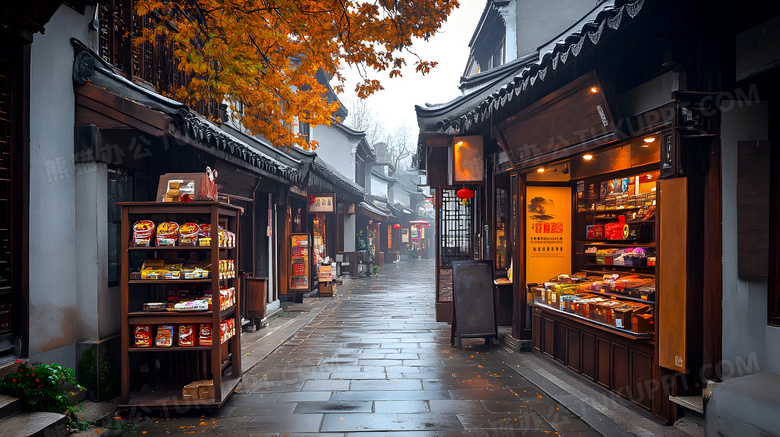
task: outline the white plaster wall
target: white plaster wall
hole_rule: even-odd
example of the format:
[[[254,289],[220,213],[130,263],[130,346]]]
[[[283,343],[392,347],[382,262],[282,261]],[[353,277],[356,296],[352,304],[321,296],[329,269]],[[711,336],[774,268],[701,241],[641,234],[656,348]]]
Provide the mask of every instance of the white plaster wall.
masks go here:
[[[311,129],[311,138],[319,143],[316,153],[321,159],[329,164],[341,173],[346,178],[352,181],[355,181],[355,153],[353,149],[353,145],[349,138],[347,137],[335,127],[321,126],[316,126]]]
[[[78,333],[78,340],[96,340],[117,333],[120,328],[119,319],[121,315],[119,309],[120,299],[108,293],[108,273],[107,262],[108,256],[107,203],[107,178],[106,165],[102,163],[79,163],[76,168],[76,237],[75,244],[79,265],[76,281],[76,290],[79,304],[78,311],[79,328]]]
[[[356,251],[356,214],[345,214],[344,219],[344,252],[352,252]]]
[[[30,125],[30,178],[29,243],[30,340],[29,351],[32,358],[50,351],[60,364],[75,367],[75,345],[79,335],[79,314],[82,310],[78,286],[78,276],[84,268],[93,272],[94,267],[87,264],[96,260],[88,256],[86,262],[77,249],[77,228],[91,225],[77,223],[77,179],[73,162],[75,106],[72,79],[73,50],[69,38],[75,37],[95,48],[98,33],[89,30],[88,24],[91,20],[91,7],[84,16],[67,6],[62,5],[46,26],[46,34],[35,34],[31,50]],[[86,304],[96,310],[94,297]]]
[[[588,12],[595,7],[597,3],[592,1],[572,0],[523,0],[517,2],[516,8],[517,12],[517,52],[519,57],[537,51],[538,47],[545,43],[565,30],[580,19]]]
[[[743,279],[738,276],[737,243],[737,143],[740,141],[768,139],[768,105],[763,101],[723,106],[721,137],[722,144],[723,216],[722,230],[723,236],[723,343],[724,377],[744,376],[740,372],[736,372],[738,362],[758,362],[758,368],[749,367],[752,371],[763,370],[767,367],[767,355],[777,357],[780,353],[780,342],[776,341],[778,336],[775,328],[767,328],[767,279]],[[780,361],[775,359],[772,365],[776,369]],[[771,338],[775,339],[775,343],[770,343]],[[729,372],[728,367],[736,371]]]
[[[394,196],[394,203],[400,203],[408,208],[410,205],[410,197],[408,193],[404,190],[400,184],[396,184],[393,186]]]
[[[377,196],[383,197],[387,198],[387,193],[388,185],[386,181],[372,174],[371,177],[371,189],[370,194]]]

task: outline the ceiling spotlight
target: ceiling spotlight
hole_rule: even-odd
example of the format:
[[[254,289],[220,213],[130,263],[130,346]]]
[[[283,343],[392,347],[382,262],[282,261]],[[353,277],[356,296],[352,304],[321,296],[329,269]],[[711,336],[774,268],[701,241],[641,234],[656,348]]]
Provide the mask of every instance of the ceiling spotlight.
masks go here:
[[[564,167],[562,171],[563,174],[568,174],[569,172],[568,164],[564,164]]]
[[[586,154],[581,157],[586,161],[589,161],[593,159],[593,155],[591,154]]]
[[[596,87],[594,86],[590,88],[590,92],[596,94],[594,93],[598,93],[599,89]]]
[[[538,174],[539,173],[543,173],[545,170],[545,169],[540,167],[540,168],[537,169]]]
[[[647,137],[646,139],[645,137],[643,141],[646,143],[651,143],[655,141],[657,139],[654,137]]]

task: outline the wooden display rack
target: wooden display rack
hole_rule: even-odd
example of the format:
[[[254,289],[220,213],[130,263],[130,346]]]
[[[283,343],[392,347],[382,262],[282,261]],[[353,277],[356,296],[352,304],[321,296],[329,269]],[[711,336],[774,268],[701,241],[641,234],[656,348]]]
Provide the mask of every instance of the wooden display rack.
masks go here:
[[[238,272],[239,216],[241,209],[233,205],[216,202],[191,202],[173,203],[151,202],[118,202],[122,209],[121,310],[122,323],[121,336],[121,398],[120,409],[139,408],[157,409],[172,408],[219,408],[233,392],[240,381],[241,373],[240,329],[241,323],[237,309],[241,298],[238,278],[220,279],[218,260],[233,259]],[[138,247],[131,247],[133,222],[150,218],[156,225],[162,221],[211,223],[211,246],[202,247],[192,246]],[[173,258],[184,255],[213,260],[210,279],[146,280],[130,280],[130,253],[146,253],[148,258]],[[134,347],[133,325],[142,324],[193,324],[212,323],[212,346],[194,346],[148,347]],[[182,312],[142,312],[137,294],[142,294],[141,300],[145,301],[175,286],[209,286],[212,292],[212,311]],[[149,362],[154,363],[158,360],[166,365],[158,379],[165,381],[131,394],[131,359],[145,354]],[[209,399],[183,400],[182,388],[195,380],[213,380],[214,397]],[[234,287],[236,304],[220,312],[219,295],[220,285]],[[219,247],[218,228],[219,224],[235,234],[235,247]],[[225,343],[221,343],[220,322],[233,318],[236,332]]]

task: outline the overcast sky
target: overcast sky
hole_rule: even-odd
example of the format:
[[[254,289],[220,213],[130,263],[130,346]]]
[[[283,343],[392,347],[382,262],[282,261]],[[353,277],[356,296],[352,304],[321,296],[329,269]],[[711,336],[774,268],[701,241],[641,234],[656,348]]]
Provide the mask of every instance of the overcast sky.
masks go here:
[[[391,129],[407,122],[414,128],[414,135],[417,136],[417,125],[414,105],[423,105],[427,103],[443,103],[460,96],[459,80],[464,72],[469,52],[468,44],[484,8],[486,0],[460,0],[461,5],[452,13],[440,32],[427,42],[419,41],[413,45],[412,50],[426,60],[431,60],[440,63],[429,74],[424,76],[414,71],[414,57],[409,54],[404,54],[408,64],[401,78],[389,79],[386,73],[379,74],[373,73],[372,78],[380,80],[385,89],[367,98],[367,105],[382,117],[387,128]],[[348,109],[355,98],[354,82],[345,86],[345,93],[339,97]]]

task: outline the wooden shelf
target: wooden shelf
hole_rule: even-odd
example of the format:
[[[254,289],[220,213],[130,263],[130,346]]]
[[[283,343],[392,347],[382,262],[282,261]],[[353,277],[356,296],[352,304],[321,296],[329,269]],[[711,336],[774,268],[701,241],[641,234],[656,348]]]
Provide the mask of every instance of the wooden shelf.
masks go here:
[[[594,245],[617,246],[646,247],[655,247],[655,242],[644,243],[640,243],[634,240],[620,240],[598,239],[587,239],[585,240],[576,240],[581,241],[586,245]]]
[[[204,284],[211,283],[213,279],[159,279],[155,280],[128,280],[127,283],[130,284],[168,284],[172,283],[183,284],[189,284],[200,283]]]
[[[626,300],[641,303],[654,305],[656,303],[653,301],[647,300],[630,296],[627,296],[623,294],[610,292],[590,291],[586,292],[597,295],[601,295],[614,298],[618,300]]]
[[[178,252],[204,253],[214,264],[229,257],[239,266],[240,254],[237,247],[200,246],[168,246],[130,247],[133,222],[140,217],[162,217],[179,222],[194,215],[202,217],[212,224],[220,223],[226,229],[235,233],[237,242],[241,242],[239,231],[240,207],[216,202],[163,203],[159,202],[122,202],[122,227],[121,294],[122,311],[121,352],[121,408],[146,407],[156,409],[175,407],[194,408],[213,408],[221,406],[237,385],[241,374],[241,350],[240,335],[234,335],[224,347],[219,341],[219,323],[229,320],[240,328],[241,320],[236,304],[220,312],[218,300],[214,311],[130,311],[131,301],[130,296],[151,299],[156,288],[170,289],[187,284],[209,286],[215,291],[222,285],[235,285],[237,303],[241,301],[240,281],[220,278],[216,269],[209,278],[193,279],[130,279],[129,259],[132,252],[165,253],[174,254]],[[134,337],[133,324],[193,324],[206,323],[213,325],[212,332],[216,339],[211,346],[130,348]],[[137,354],[143,352],[163,353],[157,357],[171,367],[172,376],[167,381],[177,381],[164,387],[146,387],[137,393],[131,394],[129,388],[138,384],[132,380],[135,374],[135,362],[129,358],[131,353]],[[186,401],[182,400],[182,388],[194,374],[198,374],[199,379],[213,379],[216,399]],[[172,365],[180,356],[169,352],[194,352],[198,359]],[[227,346],[228,353],[223,352]]]
[[[162,387],[148,388],[141,391],[130,396],[128,401],[118,405],[118,408],[125,410],[135,408],[142,407],[154,410],[175,408],[180,407],[193,409],[202,408],[217,408],[222,406],[227,399],[234,391],[241,379],[230,375],[222,379],[221,384],[221,390],[222,396],[218,399],[203,399],[188,401],[182,400],[182,389],[185,384],[177,385],[167,385]]]
[[[649,206],[641,206],[639,207],[630,207],[610,209],[598,210],[590,210],[578,211],[577,214],[587,214],[610,213],[616,213],[624,211],[639,210]]]
[[[612,265],[592,263],[588,263],[587,266],[592,267],[596,267],[608,269],[611,269],[615,271],[620,271],[628,269],[630,270],[637,269],[640,271],[655,271],[655,266],[630,266]]]
[[[199,351],[211,351],[213,347],[209,346],[193,346],[189,347],[177,346],[170,347],[131,347],[127,350],[132,353],[141,352],[176,352]]]
[[[137,311],[128,313],[128,318],[134,321],[139,320],[144,320],[134,324],[138,324],[142,323],[149,324],[176,323],[208,323],[213,321],[212,311]],[[235,312],[236,306],[234,305],[224,310],[220,311],[220,319],[223,319],[231,315]]]
[[[654,336],[652,333],[638,333],[617,327],[590,319],[542,304],[534,302],[532,302],[528,305],[543,311],[548,311],[554,313],[559,316],[563,317],[596,327],[613,333],[622,337],[634,340],[652,341]]]
[[[209,251],[213,248],[210,246],[151,246],[147,247],[143,246],[139,246],[137,247],[129,247],[128,250],[133,251],[156,251],[160,250],[165,251]],[[235,247],[219,247],[219,250],[231,250],[235,249]]]

